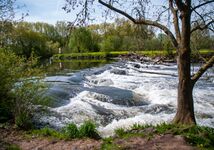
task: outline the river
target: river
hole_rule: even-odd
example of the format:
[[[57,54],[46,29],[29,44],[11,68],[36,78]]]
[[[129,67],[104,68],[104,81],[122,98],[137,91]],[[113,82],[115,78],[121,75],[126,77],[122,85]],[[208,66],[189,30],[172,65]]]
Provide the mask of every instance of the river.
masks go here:
[[[148,63],[128,62],[119,61],[108,64],[103,63],[94,65],[97,67],[87,66],[79,69],[75,69],[63,67],[63,64],[57,63],[56,65],[59,70],[52,70],[44,80],[49,86],[48,93],[46,94],[52,98],[52,102],[49,106],[47,111],[39,111],[35,117],[35,120],[41,125],[50,126],[56,128],[61,128],[71,122],[79,125],[86,120],[92,120],[96,122],[100,134],[105,137],[106,136],[113,135],[115,128],[128,128],[134,124],[157,124],[163,122],[167,122],[171,121],[176,111],[177,85],[178,81],[177,74],[177,68],[176,64],[153,65]],[[196,118],[199,125],[214,127],[214,68],[211,68],[198,82],[195,86],[193,93]],[[198,65],[194,65],[192,69],[193,72],[198,69]]]

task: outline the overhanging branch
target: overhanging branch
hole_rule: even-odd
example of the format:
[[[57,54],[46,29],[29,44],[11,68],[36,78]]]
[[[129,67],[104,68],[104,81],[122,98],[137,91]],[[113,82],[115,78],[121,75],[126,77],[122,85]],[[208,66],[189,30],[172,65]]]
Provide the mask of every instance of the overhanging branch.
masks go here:
[[[194,74],[191,79],[193,84],[195,84],[200,77],[206,72],[206,70],[212,67],[214,63],[214,56],[212,56],[211,59],[200,68],[197,73]]]
[[[176,48],[178,47],[178,43],[172,32],[165,26],[161,24],[156,21],[147,20],[145,19],[141,19],[137,20],[127,13],[126,12],[119,9],[113,6],[112,5],[105,2],[101,0],[98,0],[99,3],[108,8],[124,16],[130,20],[134,23],[137,24],[141,24],[153,26],[158,28],[162,30],[168,35],[171,40],[173,44]]]
[[[208,1],[207,1],[196,6],[191,9],[191,12],[194,11],[194,10],[199,8],[210,3],[214,2],[214,0],[210,0]]]
[[[198,25],[191,30],[191,34],[192,33],[197,30],[201,30],[208,29],[209,26],[214,23],[214,20],[211,20],[211,21],[204,25]]]

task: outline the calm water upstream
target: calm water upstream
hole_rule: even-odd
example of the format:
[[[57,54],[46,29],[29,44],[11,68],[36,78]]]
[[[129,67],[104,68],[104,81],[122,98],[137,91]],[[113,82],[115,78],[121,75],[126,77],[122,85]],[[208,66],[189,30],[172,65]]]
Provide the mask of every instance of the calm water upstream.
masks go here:
[[[154,124],[171,121],[175,114],[177,102],[176,103],[177,91],[177,68],[176,64],[159,65],[143,64],[135,62],[116,62],[104,65],[107,62],[97,63],[88,63],[89,66],[75,67],[84,62],[65,63],[63,64],[57,63],[49,70],[49,74],[44,80],[49,84],[49,88],[47,95],[52,96],[53,102],[46,113],[41,112],[37,114],[36,119],[41,125],[48,125],[56,128],[60,128],[71,122],[78,124],[78,125],[84,122],[84,120],[93,120],[98,124],[98,129],[102,136],[108,136],[113,134],[113,132],[116,128],[123,127],[127,128],[136,123],[143,124]],[[214,127],[214,68],[211,68],[201,79],[196,85],[194,89],[194,99],[195,111],[198,124],[207,126]],[[165,73],[163,74],[152,74],[147,72]],[[199,69],[196,64],[193,70]],[[96,67],[85,69],[84,68],[95,66]]]

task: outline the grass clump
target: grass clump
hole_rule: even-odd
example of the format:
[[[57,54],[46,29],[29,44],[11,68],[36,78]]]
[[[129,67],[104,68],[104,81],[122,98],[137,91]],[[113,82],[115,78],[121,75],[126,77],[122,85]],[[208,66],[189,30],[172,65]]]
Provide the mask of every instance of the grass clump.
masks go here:
[[[96,126],[93,122],[89,121],[85,121],[84,124],[81,125],[79,129],[79,136],[81,137],[85,137],[96,138],[94,139],[100,138],[98,134],[98,131],[96,130]]]
[[[44,128],[36,130],[32,130],[30,133],[30,134],[38,136],[51,137],[52,137],[60,139],[65,139],[66,137],[64,134],[54,129],[47,127]]]
[[[110,137],[108,138],[103,139],[103,143],[101,147],[101,150],[120,150],[121,149],[119,145],[117,145],[114,143],[114,139]]]
[[[136,136],[142,136],[146,138],[150,138],[157,134],[171,134],[184,136],[187,141],[188,142],[193,145],[198,147],[208,149],[212,149],[214,146],[214,128],[199,126],[194,125],[194,126],[183,125],[171,124],[164,123],[154,126],[148,125],[144,125],[134,124],[129,131],[125,131],[124,129],[120,128],[116,130],[115,131],[116,135],[121,138],[124,138]]]
[[[122,137],[125,135],[127,135],[127,131],[126,133],[125,129],[121,128],[119,128],[114,131],[117,136]]]
[[[86,137],[96,139],[100,139],[100,137],[97,130],[96,131],[96,126],[93,122],[89,121],[85,121],[79,128],[73,123],[69,124],[60,131],[58,131],[54,129],[46,127],[38,130],[32,130],[30,134],[39,136],[52,137],[60,139],[69,139],[82,138]]]
[[[22,150],[16,145],[12,145],[14,144],[8,146],[7,145],[6,150]]]
[[[79,131],[76,125],[77,124],[72,123],[70,124],[68,124],[64,129],[64,134],[69,138],[79,138]]]

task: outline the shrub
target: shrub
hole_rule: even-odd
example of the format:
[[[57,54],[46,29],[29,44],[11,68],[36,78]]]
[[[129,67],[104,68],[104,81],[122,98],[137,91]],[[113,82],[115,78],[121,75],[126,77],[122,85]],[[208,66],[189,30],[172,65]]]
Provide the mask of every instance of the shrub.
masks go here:
[[[1,77],[0,84],[0,108],[1,118],[0,123],[9,119],[13,119],[17,126],[26,129],[32,126],[31,120],[34,107],[34,105],[43,103],[44,99],[41,99],[41,95],[43,90],[44,85],[39,82],[42,77],[42,71],[37,66],[38,59],[32,55],[29,59],[23,58],[25,57],[20,57],[11,52],[0,49],[0,79]]]

